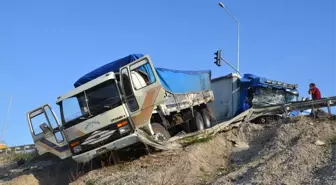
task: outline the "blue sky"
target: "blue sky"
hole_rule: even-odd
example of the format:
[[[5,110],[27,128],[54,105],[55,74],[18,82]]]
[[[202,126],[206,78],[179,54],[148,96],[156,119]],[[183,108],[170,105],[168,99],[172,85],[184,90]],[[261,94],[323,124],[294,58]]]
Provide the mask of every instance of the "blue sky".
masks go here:
[[[33,143],[27,125],[26,112],[45,103],[50,103],[54,109],[59,108],[55,105],[56,97],[70,90],[75,82],[80,76],[97,67],[111,61],[132,53],[140,53],[149,54],[156,66],[169,68],[194,70],[201,69],[211,69],[215,78],[232,72],[228,66],[216,67],[213,63],[214,52],[221,47],[223,56],[233,64],[236,60],[236,23],[218,5],[218,0],[195,1],[183,0],[157,1],[153,0],[141,1],[132,0],[114,1],[44,1],[0,1],[0,82],[2,86],[0,93],[0,132],[5,120],[10,95],[14,96],[5,138],[8,145],[15,145]],[[308,84],[315,81],[324,96],[336,95],[336,4],[334,0],[315,1],[311,0],[284,0],[280,1],[260,0],[227,0],[223,2],[241,23],[241,72],[258,74],[262,76],[291,83],[298,83],[301,96],[307,96]]]

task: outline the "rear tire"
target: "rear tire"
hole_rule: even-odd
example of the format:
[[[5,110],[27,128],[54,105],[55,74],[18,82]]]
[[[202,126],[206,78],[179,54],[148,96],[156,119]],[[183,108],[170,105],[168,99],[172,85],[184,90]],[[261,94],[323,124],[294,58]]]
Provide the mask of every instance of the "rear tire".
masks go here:
[[[154,132],[154,135],[156,139],[160,141],[164,141],[168,140],[171,136],[170,134],[161,124],[157,123],[152,123],[151,125]]]
[[[204,127],[206,128],[210,128],[211,126],[211,118],[209,114],[209,111],[205,108],[201,110],[202,118],[203,116]]]
[[[192,119],[192,127],[194,128],[193,130],[195,131],[204,130],[204,123],[203,118],[200,112],[196,111],[194,111],[194,117]]]
[[[192,124],[190,120],[188,121],[183,123],[182,125],[183,131],[186,131],[184,132],[188,133],[192,132],[192,125],[190,124]]]

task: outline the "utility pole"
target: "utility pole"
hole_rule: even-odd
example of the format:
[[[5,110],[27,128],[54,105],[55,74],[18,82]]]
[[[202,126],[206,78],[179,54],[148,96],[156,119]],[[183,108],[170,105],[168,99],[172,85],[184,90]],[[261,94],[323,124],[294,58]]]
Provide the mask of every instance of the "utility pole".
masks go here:
[[[11,107],[12,101],[12,97],[11,95],[9,105],[7,113],[6,119],[3,130],[2,131],[1,139],[0,142],[3,143],[4,142],[3,138],[4,140],[4,133],[6,129],[6,126],[8,122],[8,119]]]
[[[237,24],[237,61],[236,68],[239,73],[240,63],[240,24],[239,22],[232,14],[225,6],[222,2],[219,2],[219,6],[225,10],[234,20]]]

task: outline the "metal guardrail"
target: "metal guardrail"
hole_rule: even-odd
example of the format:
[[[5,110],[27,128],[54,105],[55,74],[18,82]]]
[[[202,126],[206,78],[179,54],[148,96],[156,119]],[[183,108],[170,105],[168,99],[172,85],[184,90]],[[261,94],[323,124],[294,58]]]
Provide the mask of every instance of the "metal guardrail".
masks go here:
[[[315,109],[319,109],[327,106],[329,114],[331,114],[331,108],[332,106],[336,106],[336,96],[332,96],[334,97],[329,97],[318,100],[311,100],[301,101],[283,104],[265,106],[261,107],[253,108],[253,115],[251,119],[263,115],[280,114],[284,113],[288,113],[291,111],[301,111],[311,109],[313,113]]]
[[[0,149],[0,153],[16,152],[24,151],[24,152],[28,150],[32,150],[35,149],[35,145],[33,144],[27,144],[29,145],[25,145],[10,147],[2,149]]]

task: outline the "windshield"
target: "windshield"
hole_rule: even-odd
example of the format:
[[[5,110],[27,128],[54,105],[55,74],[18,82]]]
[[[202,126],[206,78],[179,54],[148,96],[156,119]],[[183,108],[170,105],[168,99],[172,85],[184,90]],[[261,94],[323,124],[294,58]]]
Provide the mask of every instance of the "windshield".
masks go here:
[[[297,101],[298,100],[298,96],[291,93],[287,92],[283,90],[266,88],[256,88],[254,92],[253,93],[253,97],[252,102],[253,106],[264,106],[269,105],[282,104],[290,102]]]
[[[114,80],[109,80],[102,83],[92,88],[78,94],[72,97],[66,99],[61,102],[61,112],[65,128],[67,128],[76,124],[90,117],[92,117],[102,113],[106,111],[121,105],[122,104],[116,84]]]
[[[293,102],[298,101],[299,98],[297,97],[299,96],[291,93],[286,93],[286,102],[288,103],[289,102]]]

